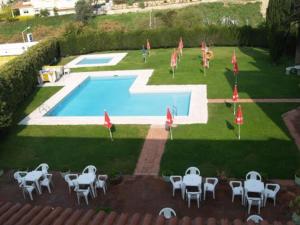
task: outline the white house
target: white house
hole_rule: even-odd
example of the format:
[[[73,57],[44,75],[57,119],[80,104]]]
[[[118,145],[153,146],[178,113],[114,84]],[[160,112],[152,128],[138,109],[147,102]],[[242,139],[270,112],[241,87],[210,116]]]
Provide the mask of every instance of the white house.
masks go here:
[[[8,2],[8,0],[0,0],[0,7],[7,4]],[[1,11],[1,10],[0,9],[0,11]]]
[[[72,14],[75,13],[75,5],[78,0],[24,0],[19,2],[18,2],[14,5],[14,9],[18,9],[20,13],[21,16],[31,15],[39,14],[41,9],[47,9],[52,17],[55,13],[54,12],[56,8],[58,15]]]

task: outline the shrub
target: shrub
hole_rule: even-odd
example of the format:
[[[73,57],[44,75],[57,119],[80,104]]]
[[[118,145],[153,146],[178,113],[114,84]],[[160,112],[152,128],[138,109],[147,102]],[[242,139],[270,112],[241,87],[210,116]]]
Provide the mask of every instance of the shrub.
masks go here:
[[[14,114],[20,103],[21,103],[31,94],[37,83],[37,78],[38,72],[44,64],[49,64],[53,61],[55,57],[59,57],[59,49],[57,40],[52,39],[41,42],[33,47],[23,54],[13,59],[0,68],[0,132],[12,125],[14,118]]]
[[[173,28],[165,28],[149,30],[139,30],[127,32],[121,31],[109,32],[101,32],[93,30],[85,31],[76,31],[76,34],[72,33],[60,39],[60,47],[62,56],[82,54],[98,51],[117,50],[127,50],[140,49],[141,46],[147,38],[151,39],[151,44],[153,48],[158,48],[177,47],[179,37],[183,37],[185,46],[188,47],[199,47],[200,41],[204,40],[208,43],[219,46],[234,46],[238,45],[245,46],[267,47],[267,42],[264,28],[238,27],[210,26],[204,27],[195,27],[187,29],[175,27]]]

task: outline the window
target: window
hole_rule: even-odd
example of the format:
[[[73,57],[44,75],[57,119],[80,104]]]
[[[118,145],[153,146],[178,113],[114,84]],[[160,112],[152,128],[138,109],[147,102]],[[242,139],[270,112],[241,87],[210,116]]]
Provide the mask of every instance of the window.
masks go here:
[[[30,12],[27,10],[23,10],[24,15],[25,14],[28,14]]]

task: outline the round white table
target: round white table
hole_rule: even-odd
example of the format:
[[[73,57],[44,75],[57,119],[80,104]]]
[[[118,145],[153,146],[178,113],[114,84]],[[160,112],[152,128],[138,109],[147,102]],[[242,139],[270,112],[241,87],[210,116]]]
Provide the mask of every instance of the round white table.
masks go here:
[[[264,190],[264,183],[261,181],[253,179],[249,179],[244,182],[244,188],[245,188],[247,192],[262,193]]]
[[[81,185],[90,185],[93,197],[95,197],[94,186],[95,185],[93,185],[96,178],[96,175],[91,173],[84,173],[80,175],[79,176],[77,180],[78,184]]]

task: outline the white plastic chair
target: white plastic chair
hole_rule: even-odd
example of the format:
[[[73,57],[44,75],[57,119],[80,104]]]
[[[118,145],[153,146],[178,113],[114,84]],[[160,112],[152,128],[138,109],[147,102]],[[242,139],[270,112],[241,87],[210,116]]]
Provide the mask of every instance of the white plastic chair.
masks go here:
[[[78,178],[78,175],[76,174],[66,174],[64,178],[68,185],[69,189],[69,193],[70,193],[72,188],[76,188],[74,187],[76,186],[75,183]]]
[[[188,208],[190,208],[190,204],[191,200],[197,200],[197,207],[199,208],[201,197],[201,190],[200,188],[198,192],[191,192],[187,190],[186,189],[186,193],[188,204]]]
[[[267,198],[269,198],[273,199],[274,203],[274,207],[276,204],[276,196],[280,189],[280,186],[277,184],[268,184],[270,183],[266,184],[264,191],[264,207],[266,204]]]
[[[257,172],[255,171],[251,171],[249,172],[248,172],[246,176],[246,180],[252,179],[259,180],[261,181],[262,179],[261,175]]]
[[[48,172],[49,167],[48,164],[44,163],[40,164],[35,170],[36,171],[42,171],[43,175],[43,176],[47,176],[45,175],[49,173]]]
[[[251,215],[247,218],[247,222],[253,221],[255,223],[259,223],[263,221],[263,218],[258,215]]]
[[[36,190],[34,182],[32,185],[28,185],[24,182],[26,181],[22,181],[21,185],[20,183],[20,187],[21,187],[24,199],[26,199],[26,195],[25,195],[27,192],[31,200],[33,200],[33,196],[32,194],[34,190]]]
[[[204,195],[204,201],[206,198],[206,192],[212,192],[213,194],[213,199],[215,199],[215,188],[218,182],[218,179],[213,177],[207,177],[205,180],[204,187],[204,191],[203,189]]]
[[[159,215],[163,215],[165,219],[169,219],[173,217],[176,217],[176,215],[175,211],[171,208],[164,208],[160,210]]]
[[[103,189],[104,194],[106,194],[107,185],[106,182],[108,178],[108,175],[98,175],[98,178],[95,183],[95,194],[97,194],[97,188],[98,188],[101,189],[99,188]]]
[[[91,173],[96,174],[97,169],[96,168],[95,166],[91,165],[87,166],[86,166],[82,172],[83,173]]]
[[[185,175],[192,174],[200,175],[200,170],[196,167],[190,167],[186,170]]]
[[[49,193],[51,193],[50,183],[53,187],[52,178],[52,174],[46,174],[44,178],[40,181],[40,186],[43,187],[41,186],[47,187]]]
[[[91,194],[90,187],[88,187],[85,189],[79,188],[79,186],[77,182],[75,182],[75,191],[77,195],[78,204],[80,204],[80,197],[84,197],[86,203],[88,206],[88,195]]]
[[[253,206],[257,206],[258,208],[258,214],[260,214],[260,209],[262,205],[262,199],[258,197],[250,197],[246,196],[246,198],[248,206],[248,214],[250,214],[251,208]]]
[[[242,195],[241,196],[241,201],[243,205],[244,203],[244,190],[242,184],[242,182],[240,181],[230,181],[229,184],[232,190],[232,202],[234,202],[235,195],[236,196]]]
[[[24,179],[24,178],[27,174],[29,172],[25,171],[18,171],[14,173],[14,179],[16,179],[19,185],[21,184]]]
[[[182,176],[178,176],[176,175],[174,176],[170,176],[170,180],[172,184],[173,190],[173,198],[175,194],[175,190],[179,190],[177,189],[181,190],[182,186]]]

